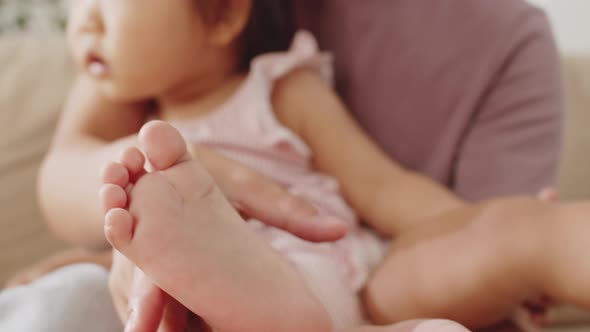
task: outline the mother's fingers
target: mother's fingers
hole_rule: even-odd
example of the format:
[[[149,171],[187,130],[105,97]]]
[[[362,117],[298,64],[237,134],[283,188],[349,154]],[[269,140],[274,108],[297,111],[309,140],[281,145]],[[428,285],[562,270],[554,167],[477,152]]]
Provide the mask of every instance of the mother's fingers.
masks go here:
[[[129,292],[132,282],[134,265],[130,262],[122,255],[115,250],[112,250],[112,264],[111,271],[109,274],[108,286],[115,309],[122,322],[126,322],[128,317],[128,302]]]
[[[439,319],[433,319],[431,320],[416,320],[406,321],[392,325],[386,326],[370,326],[360,327],[348,330],[340,331],[341,332],[469,332],[469,330],[458,323],[452,321]]]
[[[315,208],[306,201],[290,193],[274,180],[236,162],[223,157],[212,151],[201,146],[190,146],[193,153],[205,165],[228,200],[241,212],[249,217],[257,219],[266,224],[286,230],[306,240],[318,242],[323,241],[333,241],[339,239],[347,233],[347,224],[333,217],[320,216]]]
[[[133,283],[131,287],[128,304],[129,316],[126,325],[125,332],[156,332],[162,320],[164,312],[165,300],[166,295],[161,289],[154,285],[150,279],[139,269],[135,268],[134,272]]]
[[[235,203],[242,212],[249,216],[260,220],[266,224],[272,226],[285,230],[303,239],[314,242],[333,241],[340,239],[347,233],[347,224],[344,222],[334,217],[319,214],[318,211],[301,198],[292,195],[286,191],[271,183],[267,183],[263,180],[259,180],[258,184],[251,186],[259,189],[236,194]]]

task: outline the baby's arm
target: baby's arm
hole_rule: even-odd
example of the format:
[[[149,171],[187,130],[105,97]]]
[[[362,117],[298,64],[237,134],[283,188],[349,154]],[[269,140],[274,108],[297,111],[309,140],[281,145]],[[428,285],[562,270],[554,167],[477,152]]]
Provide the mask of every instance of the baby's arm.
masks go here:
[[[103,213],[99,204],[98,195],[101,181],[100,170],[108,160],[116,160],[125,147],[135,144],[135,136],[146,118],[146,108],[140,104],[127,104],[110,102],[100,94],[96,83],[89,78],[81,75],[77,79],[71,92],[57,130],[56,136],[40,171],[38,193],[42,208],[52,230],[68,242],[90,248],[105,248],[109,247],[103,233]]]
[[[344,105],[328,85],[314,72],[303,69],[290,73],[277,84],[273,93],[273,105],[279,119],[303,138],[313,151],[314,164],[320,170],[337,178],[346,197],[359,214],[374,227],[387,234],[396,234],[413,224],[417,220],[425,219],[462,206],[463,202],[444,187],[425,177],[404,168],[389,158],[371,138],[364,132],[347,111]]]

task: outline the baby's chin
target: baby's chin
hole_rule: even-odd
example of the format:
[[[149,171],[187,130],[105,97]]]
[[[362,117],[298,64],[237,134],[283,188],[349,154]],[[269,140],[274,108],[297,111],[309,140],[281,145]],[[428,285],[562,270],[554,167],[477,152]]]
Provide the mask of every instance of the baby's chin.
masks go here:
[[[151,99],[153,97],[150,94],[137,88],[139,86],[132,84],[125,84],[111,80],[96,80],[103,95],[110,100],[115,102],[130,103]]]

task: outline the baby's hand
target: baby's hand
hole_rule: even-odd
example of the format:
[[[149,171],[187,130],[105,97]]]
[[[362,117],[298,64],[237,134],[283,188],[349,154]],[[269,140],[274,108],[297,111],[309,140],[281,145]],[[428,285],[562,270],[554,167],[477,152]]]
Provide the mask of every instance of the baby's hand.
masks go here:
[[[555,188],[551,187],[548,187],[544,189],[537,195],[537,198],[543,201],[548,202],[558,202],[560,198],[559,197],[559,193]]]

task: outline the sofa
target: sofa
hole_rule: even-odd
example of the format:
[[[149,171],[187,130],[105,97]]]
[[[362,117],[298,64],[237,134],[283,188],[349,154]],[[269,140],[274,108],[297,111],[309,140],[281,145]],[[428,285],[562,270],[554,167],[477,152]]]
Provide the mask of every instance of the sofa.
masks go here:
[[[37,205],[35,193],[37,171],[44,154],[47,150],[69,86],[73,77],[73,67],[68,57],[63,37],[56,35],[15,35],[3,35],[0,40],[0,230],[0,285],[16,271],[52,253],[64,248],[65,244],[53,237],[46,228]],[[566,121],[566,138],[559,190],[563,199],[590,198],[590,127],[590,57],[578,56],[564,56],[563,62],[568,94],[569,105]],[[555,316],[555,320],[578,323],[586,319],[583,314],[571,313],[565,315],[561,313]],[[590,326],[578,325],[566,331],[590,331]]]

